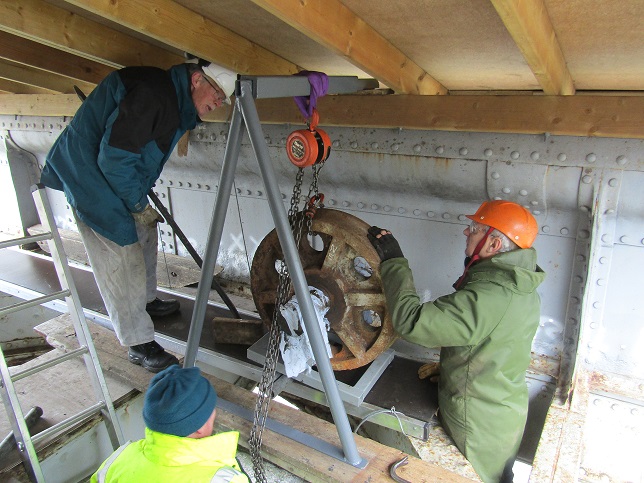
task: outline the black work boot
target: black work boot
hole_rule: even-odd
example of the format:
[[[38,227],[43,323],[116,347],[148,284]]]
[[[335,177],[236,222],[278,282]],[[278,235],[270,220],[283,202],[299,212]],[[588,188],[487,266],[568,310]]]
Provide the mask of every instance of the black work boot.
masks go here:
[[[165,351],[166,350],[155,341],[152,341],[147,343],[138,345],[130,346],[128,350],[128,357],[130,362],[141,366],[150,372],[157,373],[174,364],[179,364],[178,359],[174,356]]]
[[[146,310],[150,316],[154,317],[158,317],[165,316],[172,314],[178,311],[180,307],[180,305],[178,301],[174,299],[169,299],[164,301],[156,297],[153,301],[146,304]]]

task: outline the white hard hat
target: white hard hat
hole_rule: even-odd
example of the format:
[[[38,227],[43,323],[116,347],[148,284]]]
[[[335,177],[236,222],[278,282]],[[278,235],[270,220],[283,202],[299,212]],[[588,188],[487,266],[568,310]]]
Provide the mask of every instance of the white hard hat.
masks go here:
[[[230,105],[230,96],[234,93],[237,74],[232,71],[214,63],[211,63],[202,67],[203,72],[209,79],[217,84],[227,96],[225,102]]]

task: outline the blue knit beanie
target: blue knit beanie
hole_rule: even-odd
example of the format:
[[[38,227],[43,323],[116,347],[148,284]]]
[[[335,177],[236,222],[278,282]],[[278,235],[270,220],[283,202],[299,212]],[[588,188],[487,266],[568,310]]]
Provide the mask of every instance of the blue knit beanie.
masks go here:
[[[163,433],[179,436],[188,436],[203,426],[211,415],[216,405],[217,397],[216,392],[208,380],[200,374],[198,367],[182,368],[177,365],[173,365],[153,377],[146,393],[143,411],[143,418],[147,427],[152,430]]]

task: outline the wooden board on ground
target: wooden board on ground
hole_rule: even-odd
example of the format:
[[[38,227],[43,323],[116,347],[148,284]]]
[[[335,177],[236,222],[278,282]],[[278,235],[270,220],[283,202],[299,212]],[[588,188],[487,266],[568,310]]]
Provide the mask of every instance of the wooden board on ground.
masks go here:
[[[355,437],[359,454],[369,462],[364,470],[357,468],[265,428],[263,435],[262,453],[267,460],[309,482],[361,482],[390,480],[388,466],[406,456],[398,450],[357,435]],[[148,387],[152,374],[128,362],[126,349],[120,346],[112,332],[98,325],[90,324],[90,328],[103,370],[107,374],[119,378],[142,392]],[[341,448],[336,426],[328,422],[282,404],[272,402],[269,414],[270,418]],[[409,463],[398,471],[399,476],[415,483],[430,482],[465,482],[470,480],[440,467],[409,456]],[[256,396],[252,392],[208,375],[220,398],[254,411]],[[218,430],[234,430],[240,432],[240,444],[247,448],[252,422],[220,408],[215,424]],[[58,347],[67,346],[74,338],[69,336],[71,320],[60,317],[37,327],[40,331],[47,334],[48,341]]]

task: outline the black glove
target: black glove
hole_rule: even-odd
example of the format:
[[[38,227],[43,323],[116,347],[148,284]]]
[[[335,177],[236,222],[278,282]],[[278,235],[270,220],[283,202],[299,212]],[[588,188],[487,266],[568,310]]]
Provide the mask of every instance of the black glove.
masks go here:
[[[381,260],[384,261],[393,258],[403,257],[402,251],[397,241],[392,234],[388,232],[383,235],[381,231],[387,231],[375,226],[371,226],[368,230],[368,238],[376,250]]]

